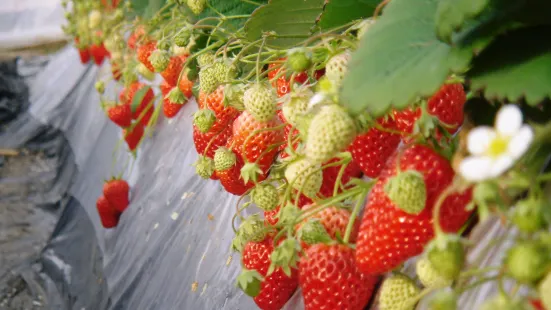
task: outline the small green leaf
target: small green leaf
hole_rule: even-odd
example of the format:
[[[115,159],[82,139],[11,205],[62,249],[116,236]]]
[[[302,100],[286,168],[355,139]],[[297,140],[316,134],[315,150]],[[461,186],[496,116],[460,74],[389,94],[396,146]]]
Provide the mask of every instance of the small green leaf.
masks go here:
[[[248,296],[252,297],[256,297],[260,293],[261,287],[261,283],[263,280],[263,276],[255,270],[251,270],[243,269],[242,273],[238,276],[237,281],[237,286],[245,292]]]
[[[531,106],[535,106],[551,96],[551,42],[548,38],[551,28],[547,26],[520,29],[498,38],[473,61],[472,68],[467,74],[473,90],[483,90],[485,97],[489,99],[506,100],[514,102],[523,99]]]
[[[147,92],[151,89],[150,86],[146,86],[148,85],[141,87],[134,95],[131,104],[131,109],[132,113],[135,113],[138,108],[139,107]]]
[[[480,14],[489,4],[490,0],[443,0],[438,3],[435,20],[436,24],[436,31],[439,38],[449,42],[451,39],[453,32],[461,29],[465,24],[467,20]],[[513,0],[506,0],[511,1]]]
[[[329,0],[325,7],[318,23],[318,25],[322,30],[331,29],[345,24],[354,20],[366,18],[372,16],[375,9],[380,2],[380,0]]]
[[[462,51],[451,53],[451,47],[437,39],[434,29],[434,19],[438,0],[392,0],[387,6],[382,15],[362,38],[358,49],[352,56],[349,66],[349,71],[344,80],[341,92],[341,101],[355,115],[367,109],[374,118],[384,115],[391,108],[403,109],[420,96],[430,96],[439,88],[451,72],[457,72],[465,70],[472,56],[469,51]]]
[[[271,263],[267,274],[270,274],[278,268],[282,268],[283,272],[290,277],[291,275],[291,268],[296,268],[299,260],[299,256],[298,255],[301,249],[300,243],[296,239],[292,238],[288,238],[282,242],[275,248],[270,257]]]
[[[267,45],[279,47],[291,47],[306,39],[310,34],[312,29],[323,10],[324,0],[271,0],[268,4],[256,9],[252,14],[250,19],[246,22],[245,27],[246,35],[248,40],[253,41],[260,39],[265,32],[274,32],[281,37],[267,40]]]

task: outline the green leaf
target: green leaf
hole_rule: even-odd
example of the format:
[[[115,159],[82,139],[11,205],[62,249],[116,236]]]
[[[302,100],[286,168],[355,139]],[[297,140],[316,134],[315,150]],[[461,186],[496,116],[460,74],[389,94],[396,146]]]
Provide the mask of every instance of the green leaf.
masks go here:
[[[374,10],[380,2],[380,0],[329,0],[324,9],[319,22],[318,25],[322,30],[331,29],[348,23],[355,20],[367,18],[373,15]]]
[[[323,10],[324,0],[272,0],[267,4],[255,10],[245,25],[246,36],[248,40],[253,41],[260,39],[265,32],[273,32],[282,37],[267,39],[267,45],[283,48],[287,47],[291,47],[306,39],[311,33],[312,29]]]
[[[551,29],[548,25],[517,30],[498,38],[473,61],[472,68],[467,74],[473,90],[483,90],[486,98],[499,100],[516,101],[523,99],[530,105],[534,106],[551,96],[551,41],[547,39]]]
[[[352,56],[349,66],[349,71],[344,80],[341,92],[341,102],[348,107],[352,114],[357,114],[367,109],[374,118],[384,115],[391,108],[403,109],[409,104],[413,102],[420,96],[429,96],[436,92],[451,72],[465,71],[472,55],[467,51],[459,50],[452,51],[451,47],[437,39],[434,29],[434,18],[438,0],[392,0],[387,6],[382,15],[362,38],[359,48]]]
[[[197,17],[200,19],[207,17],[220,17],[216,11],[221,13],[226,16],[251,14],[257,7],[256,5],[239,0],[209,0],[208,2],[211,7],[206,7],[205,10]],[[223,27],[231,29],[226,30],[236,30],[244,25],[246,18],[242,18],[240,19],[231,19],[224,23]],[[267,3],[267,0],[255,0],[256,2],[261,3]],[[218,22],[214,21],[209,24],[215,24]],[[211,9],[214,8],[215,10]]]
[[[480,14],[485,9],[491,0],[443,0],[438,3],[435,20],[436,24],[436,29],[438,37],[446,41],[450,41],[453,32],[459,30],[464,26],[466,21]]]
[[[243,269],[242,273],[238,276],[237,281],[237,286],[245,292],[248,296],[252,297],[256,297],[260,293],[261,287],[261,283],[263,280],[263,276],[255,270],[251,270]]]
[[[161,8],[166,4],[166,0],[132,0],[132,6],[136,14],[145,18],[146,19],[150,18]]]
[[[150,86],[146,86],[148,85],[141,87],[134,95],[131,104],[131,109],[132,113],[135,113],[142,101],[146,94],[150,89]]]

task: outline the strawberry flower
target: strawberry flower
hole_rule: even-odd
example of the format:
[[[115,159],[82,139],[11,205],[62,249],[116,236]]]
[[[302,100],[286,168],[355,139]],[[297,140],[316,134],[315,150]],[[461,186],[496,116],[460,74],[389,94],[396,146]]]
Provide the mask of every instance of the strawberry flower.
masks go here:
[[[459,173],[468,181],[477,182],[497,177],[509,169],[527,150],[533,140],[534,134],[529,125],[523,125],[523,117],[519,108],[515,105],[505,105],[498,112],[496,118],[494,127],[482,126],[475,128],[469,132],[467,139],[467,146],[468,150],[472,156],[467,157],[459,164]]]

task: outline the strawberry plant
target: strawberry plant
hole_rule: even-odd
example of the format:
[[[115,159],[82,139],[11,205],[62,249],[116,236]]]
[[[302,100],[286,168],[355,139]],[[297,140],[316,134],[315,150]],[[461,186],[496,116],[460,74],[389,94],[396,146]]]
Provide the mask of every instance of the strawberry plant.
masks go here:
[[[233,249],[240,252],[243,270],[235,282],[262,309],[281,309],[299,287],[307,309],[364,309],[372,300],[381,309],[412,309],[423,299],[434,309],[461,309],[462,294],[491,282],[499,292],[485,301],[482,309],[529,309],[535,305],[551,310],[551,246],[549,231],[551,220],[549,156],[551,149],[551,48],[548,38],[551,6],[547,1],[427,0],[272,0],[268,1],[222,0],[150,0],[117,1],[106,5],[92,0],[73,0],[68,8],[66,32],[72,35],[82,63],[93,59],[100,66],[109,57],[113,76],[101,76],[96,86],[108,118],[120,127],[129,150],[136,157],[163,115],[173,122],[186,121],[178,116],[182,109],[197,109],[189,126],[197,150],[196,173],[207,186],[220,186],[228,193],[240,197],[232,220],[222,219],[234,227]],[[469,232],[498,218],[512,242],[500,263],[487,266],[471,250],[482,253],[502,248],[504,237],[487,244],[476,244]],[[115,227],[121,213],[128,205],[128,184],[112,180],[97,206],[104,227]],[[107,86],[109,82],[120,85],[120,93]],[[509,292],[502,283],[506,281],[514,286]],[[407,272],[413,262],[415,273]]]

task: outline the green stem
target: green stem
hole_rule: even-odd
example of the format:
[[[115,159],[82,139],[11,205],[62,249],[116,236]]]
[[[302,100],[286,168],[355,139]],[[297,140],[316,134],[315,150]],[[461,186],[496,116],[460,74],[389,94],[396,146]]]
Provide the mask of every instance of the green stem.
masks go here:
[[[242,2],[252,4],[257,6],[261,6],[264,5],[255,1],[249,0],[241,0]]]
[[[257,74],[256,80],[259,85],[260,81],[260,57],[266,41],[266,37],[264,37],[260,46],[256,61],[256,76]]]
[[[548,173],[540,175],[541,176],[536,177],[536,181],[539,182],[546,182],[551,181],[551,172],[548,172]]]
[[[357,202],[350,216],[349,221],[346,228],[344,238],[344,242],[348,244],[356,218],[358,216],[359,212],[360,209],[367,195],[367,191],[365,191],[360,197]]]
[[[326,208],[346,199],[357,195],[362,193],[366,189],[359,187],[355,188],[328,199],[322,201],[314,208],[309,209],[301,212],[297,219],[294,223],[300,223],[305,219],[321,211]]]
[[[458,290],[457,291],[458,295],[459,295],[482,284],[486,283],[486,282],[495,280],[499,278],[501,276],[497,275],[495,276],[494,276],[483,278],[468,285]]]

